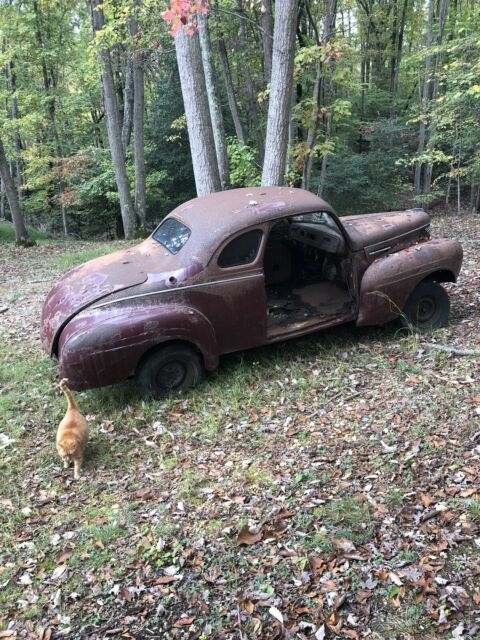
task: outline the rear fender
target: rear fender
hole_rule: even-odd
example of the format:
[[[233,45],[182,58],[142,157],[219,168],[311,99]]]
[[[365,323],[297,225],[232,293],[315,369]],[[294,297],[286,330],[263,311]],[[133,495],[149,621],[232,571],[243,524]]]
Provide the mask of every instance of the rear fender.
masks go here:
[[[81,389],[103,386],[116,383],[133,375],[139,361],[148,350],[165,342],[180,341],[194,345],[202,354],[206,369],[213,370],[218,364],[218,349],[215,334],[212,326],[205,316],[196,310],[186,306],[173,304],[162,304],[161,307],[154,305],[116,308],[112,306],[88,309],[76,316],[65,328],[60,336],[59,349],[60,368],[62,376],[69,378],[72,388]]]
[[[456,240],[446,239],[435,239],[412,246],[387,256],[378,259],[367,268],[361,281],[357,322],[359,326],[383,324],[399,316],[403,309],[408,298],[416,286],[425,279],[441,281],[456,281],[461,267],[463,254],[462,247]]]

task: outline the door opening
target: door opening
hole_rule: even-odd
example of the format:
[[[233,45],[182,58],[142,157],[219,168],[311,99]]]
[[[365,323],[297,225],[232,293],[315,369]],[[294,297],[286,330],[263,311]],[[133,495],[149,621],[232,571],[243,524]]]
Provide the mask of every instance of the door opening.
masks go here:
[[[271,228],[264,255],[264,267],[267,305],[267,338],[271,339],[286,333],[293,333],[310,326],[342,322],[353,312],[353,299],[348,287],[346,248],[345,241],[335,222],[328,213],[319,212],[295,216],[280,221]]]

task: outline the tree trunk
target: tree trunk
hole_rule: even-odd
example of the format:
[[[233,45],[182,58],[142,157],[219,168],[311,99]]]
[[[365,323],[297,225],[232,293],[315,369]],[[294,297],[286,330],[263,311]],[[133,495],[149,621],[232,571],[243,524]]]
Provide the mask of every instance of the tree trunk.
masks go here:
[[[8,165],[2,140],[0,138],[0,173],[7,197],[14,227],[16,242],[27,246],[31,246],[36,243],[30,237],[25,226],[23,214],[20,205],[17,190]]]
[[[23,183],[22,168],[21,153],[24,148],[18,129],[17,129],[15,137],[15,144],[17,156],[15,162],[15,178],[14,178],[17,188],[19,198],[21,199],[21,195],[20,190]],[[10,84],[12,95],[12,107],[11,111],[12,115],[12,121],[17,122],[20,117],[17,96],[17,87],[15,67],[13,61],[9,61],[9,66]]]
[[[293,116],[294,110],[297,100],[297,95],[296,90],[292,89],[291,96],[291,101],[289,117],[288,137],[287,150],[286,170],[286,174],[289,174],[292,168],[293,161],[293,157],[291,151],[295,143],[296,137],[297,139],[298,128],[297,124]]]
[[[205,78],[201,55],[199,36],[197,32],[190,36],[186,34],[184,28],[180,28],[175,37],[175,46],[188,131],[196,188],[198,196],[221,190],[221,185],[216,156],[214,139],[205,82]]]
[[[111,154],[119,196],[121,213],[125,238],[133,239],[135,231],[135,214],[134,207],[128,184],[124,151],[122,145],[120,119],[109,50],[100,50],[98,55],[102,68],[102,83],[107,125],[107,130]],[[104,27],[104,20],[103,11],[97,7],[101,4],[101,0],[90,0],[93,31],[96,33]]]
[[[261,0],[261,22],[262,32],[263,54],[263,61],[265,85],[269,83],[271,78],[272,68],[273,40],[273,28],[274,26],[272,10],[272,4],[271,0]]]
[[[449,0],[439,0],[438,7],[437,29],[436,38],[436,43],[439,48],[442,43],[448,10]],[[439,83],[438,78],[438,70],[441,66],[443,57],[441,50],[433,56],[432,65],[432,72],[433,84],[430,102],[431,106],[435,104],[438,96]],[[433,165],[429,162],[425,167],[424,183],[422,191],[426,194],[430,193],[433,169]],[[427,131],[427,141],[426,146],[430,147],[432,142],[434,143],[436,128],[435,122],[433,121]]]
[[[390,88],[392,105],[391,110],[391,118],[395,115],[396,100],[398,91],[398,79],[403,50],[403,42],[406,17],[409,1],[410,0],[404,0],[398,30],[395,30],[394,39],[393,38],[394,51],[391,60],[391,84]]]
[[[320,59],[317,59],[316,64],[316,75],[313,92],[312,103],[311,123],[307,133],[306,152],[302,180],[302,188],[309,190],[313,161],[313,150],[315,145],[319,118],[319,110],[321,90],[321,79],[322,65]]]
[[[134,96],[133,107],[134,154],[135,174],[135,205],[136,211],[141,227],[146,228],[146,198],[145,169],[144,138],[144,114],[145,110],[144,83],[144,55],[140,48],[134,44],[134,48],[132,56],[133,96]],[[129,28],[130,34],[135,41],[138,32],[138,20],[131,18]]]
[[[277,185],[284,184],[288,136],[288,130],[293,78],[293,69],[295,49],[295,39],[297,19],[298,0],[283,0],[277,3],[274,30],[272,69],[265,149],[265,155],[262,176],[262,186]]]
[[[244,144],[246,143],[243,127],[240,118],[236,98],[231,75],[225,43],[223,37],[220,37],[218,41],[218,49],[221,62],[223,77],[229,106],[233,121],[237,139]]]
[[[328,65],[326,89],[327,89],[326,95],[327,111],[325,127],[325,143],[330,140],[332,133],[332,108],[334,97],[333,75],[334,67],[334,61],[330,58]],[[335,28],[337,4],[337,0],[325,0],[324,40],[325,42],[329,41]],[[322,195],[326,179],[328,157],[328,153],[323,154],[322,161],[317,192],[318,195]]]
[[[213,59],[208,22],[208,16],[200,13],[198,17],[200,28],[199,32],[202,57],[208,101],[213,132],[217,162],[222,190],[228,189],[229,181],[229,172],[226,140],[224,123],[219,94],[216,74]]]
[[[0,219],[4,220],[5,219],[5,189],[3,180],[0,175]]]
[[[255,130],[257,141],[257,148],[260,156],[263,156],[263,136],[259,124],[259,115],[255,88],[251,72],[249,61],[251,57],[248,42],[245,26],[245,14],[243,8],[243,0],[237,0],[237,12],[240,17],[239,38],[240,50],[243,58],[241,65],[243,69],[245,78],[246,90],[248,98],[249,130]]]
[[[126,54],[125,75],[125,79],[123,103],[124,107],[123,112],[122,137],[122,144],[125,152],[130,142],[133,124],[134,96],[134,84],[133,59],[131,51],[127,51]]]
[[[429,0],[429,8],[427,34],[427,53],[425,63],[425,73],[420,108],[421,116],[419,131],[419,140],[417,150],[417,155],[423,154],[425,148],[427,124],[426,121],[430,92],[431,72],[431,57],[430,50],[432,43],[433,35],[434,0]],[[415,195],[420,195],[422,192],[422,172],[423,162],[417,161],[415,165],[414,182]]]

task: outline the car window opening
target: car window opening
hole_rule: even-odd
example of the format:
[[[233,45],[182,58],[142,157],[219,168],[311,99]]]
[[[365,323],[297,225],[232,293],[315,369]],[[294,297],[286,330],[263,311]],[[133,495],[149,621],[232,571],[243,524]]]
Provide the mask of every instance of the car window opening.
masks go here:
[[[185,225],[174,218],[166,218],[159,226],[153,234],[152,238],[158,242],[174,255],[178,253],[187,242],[191,234],[191,230]]]
[[[264,257],[264,268],[267,304],[267,333],[269,338],[295,329],[297,324],[299,329],[321,322],[323,318],[353,314],[353,306],[347,278],[345,241],[334,219],[328,213],[321,212],[310,214],[298,215],[274,224],[267,240]]]

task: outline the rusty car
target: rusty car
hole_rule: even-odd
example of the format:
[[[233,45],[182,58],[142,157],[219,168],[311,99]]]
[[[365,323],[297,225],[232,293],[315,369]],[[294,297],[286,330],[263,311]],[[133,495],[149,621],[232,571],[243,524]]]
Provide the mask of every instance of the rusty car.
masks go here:
[[[198,385],[205,372],[216,369],[221,355],[284,340],[350,321],[359,326],[380,325],[399,317],[419,332],[445,326],[449,315],[449,296],[440,283],[456,281],[462,262],[462,246],[454,239],[430,239],[430,215],[418,209],[339,217],[328,203],[308,191],[286,187],[234,189],[189,200],[168,214],[149,237],[136,246],[94,259],[67,272],[49,292],[42,311],[41,336],[44,349],[59,361],[61,376],[69,379],[72,388],[80,390],[110,385],[134,376],[142,390],[158,396]]]

